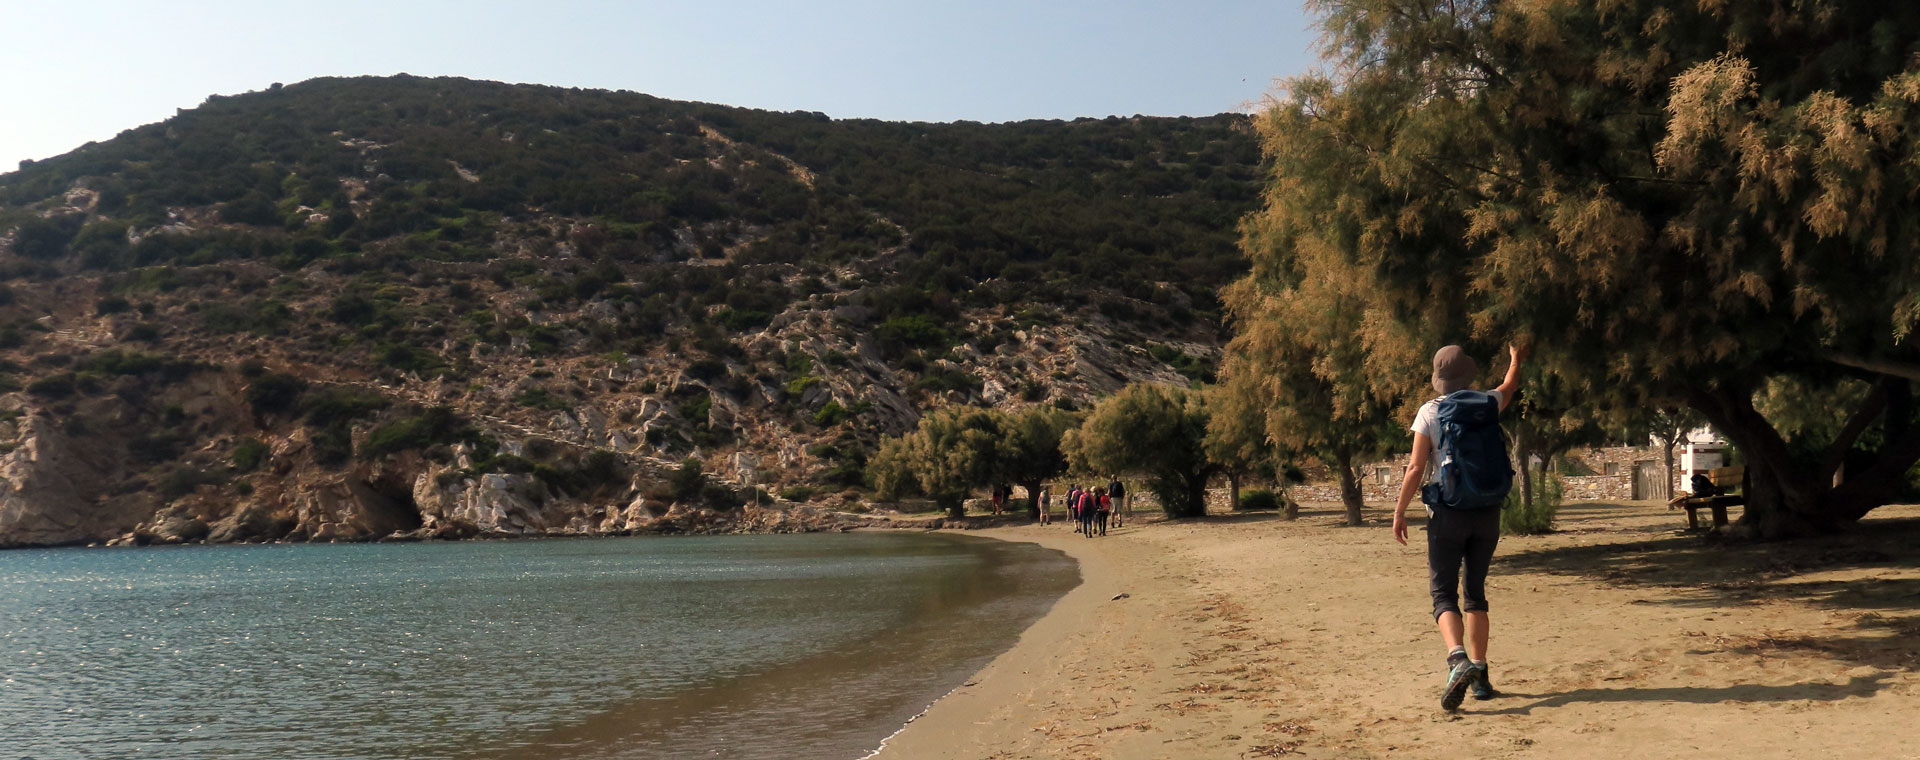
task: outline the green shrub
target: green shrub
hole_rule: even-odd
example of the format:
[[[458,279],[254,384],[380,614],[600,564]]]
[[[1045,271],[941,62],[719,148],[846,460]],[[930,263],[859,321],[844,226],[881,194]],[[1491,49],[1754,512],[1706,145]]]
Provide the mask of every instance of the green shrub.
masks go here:
[[[956,340],[953,334],[933,319],[919,314],[889,318],[873,329],[872,335],[883,351],[890,356],[898,356],[909,348],[930,349],[943,349],[953,346]]]
[[[811,498],[818,491],[810,486],[793,486],[782,489],[779,494],[780,498],[787,501],[804,502]]]
[[[437,444],[449,444],[477,437],[477,432],[462,422],[449,407],[437,406],[428,409],[419,415],[383,425],[370,432],[359,453],[362,458],[369,459],[406,450],[423,448]]]
[[[256,439],[246,438],[237,443],[232,454],[232,462],[236,470],[243,473],[254,471],[267,462],[270,455],[270,446]]]
[[[1533,480],[1533,503],[1530,509],[1523,505],[1521,481],[1516,474],[1514,485],[1502,507],[1501,522],[1502,533],[1508,535],[1533,535],[1551,532],[1556,514],[1563,497],[1563,486],[1559,474],[1548,472],[1534,475]]]
[[[681,416],[691,424],[697,427],[707,426],[713,404],[711,394],[703,394],[681,405],[678,410]]]
[[[77,370],[105,375],[133,376],[138,375],[157,375],[169,382],[181,380],[204,366],[191,360],[173,359],[158,355],[114,349],[89,355],[76,364]]]
[[[569,467],[541,464],[532,466],[532,474],[550,488],[579,496],[607,486],[625,482],[626,470],[619,456],[612,451],[601,449],[590,453],[578,467]]]
[[[1269,490],[1258,489],[1242,492],[1239,503],[1234,507],[1241,511],[1254,511],[1277,510],[1280,506],[1280,502],[1276,494]]]
[[[386,408],[390,402],[382,396],[343,387],[330,387],[306,394],[303,406],[304,416],[309,426],[318,428],[366,417]]]
[[[587,456],[577,472],[585,481],[595,486],[613,483],[624,478],[624,469],[620,456],[612,451],[598,448]]]
[[[790,396],[801,396],[809,389],[823,382],[818,376],[806,375],[789,381],[785,386],[786,393]]]
[[[727,373],[726,365],[720,360],[710,357],[704,357],[688,364],[685,370],[688,376],[706,382],[711,382]]]
[[[76,377],[72,372],[63,374],[45,377],[34,380],[25,387],[28,393],[51,399],[63,399],[72,395],[76,389]]]
[[[294,313],[288,305],[277,300],[267,299],[257,301],[235,302],[215,302],[202,305],[198,313],[201,324],[207,330],[217,333],[230,333],[249,332],[256,335],[269,336],[283,332],[294,321]]]
[[[53,260],[66,253],[68,245],[80,231],[86,217],[84,214],[68,214],[57,216],[27,219],[16,228],[13,241],[13,249],[15,253],[24,257],[41,260]]]
[[[394,343],[384,345],[375,350],[380,363],[385,366],[403,372],[410,372],[423,376],[429,376],[447,366],[445,362],[436,352],[404,344]]]
[[[568,411],[573,407],[566,400],[556,396],[544,387],[533,387],[522,391],[514,396],[514,402],[530,408],[557,411]]]
[[[219,477],[182,464],[173,468],[164,476],[160,485],[160,493],[164,499],[170,501],[191,493],[201,485],[218,484],[222,481]]]
[[[147,464],[155,464],[176,460],[191,441],[190,437],[179,430],[160,430],[144,435],[137,435],[130,438],[127,443],[128,452],[136,461]]]
[[[955,391],[970,394],[977,393],[981,386],[980,380],[967,372],[947,369],[931,369],[908,386],[910,391],[937,393]]]
[[[307,384],[305,380],[297,376],[281,373],[267,373],[254,378],[247,388],[246,399],[256,413],[275,413],[288,411],[294,408],[307,388]]]
[[[316,461],[323,466],[334,467],[344,464],[352,458],[354,450],[351,434],[351,424],[343,419],[326,424],[315,429],[312,439],[312,448]]]
[[[704,473],[703,464],[698,458],[687,458],[681,464],[669,477],[669,488],[673,499],[678,502],[691,502],[697,500],[708,482]]]
[[[132,310],[132,303],[123,297],[117,296],[109,296],[98,301],[96,305],[96,314],[103,316],[122,313]]]
[[[763,311],[753,310],[739,310],[728,308],[723,308],[714,315],[714,319],[720,324],[732,332],[747,332],[764,327],[771,322],[773,315]]]
[[[850,413],[836,401],[828,401],[815,414],[813,419],[816,424],[822,427],[832,427],[841,423],[850,418]]]

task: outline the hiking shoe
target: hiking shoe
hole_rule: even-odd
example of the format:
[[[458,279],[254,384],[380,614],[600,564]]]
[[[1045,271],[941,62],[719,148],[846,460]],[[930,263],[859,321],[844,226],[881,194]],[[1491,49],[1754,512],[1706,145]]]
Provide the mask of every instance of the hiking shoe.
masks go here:
[[[1485,665],[1476,665],[1472,667],[1475,671],[1472,677],[1471,690],[1473,697],[1477,700],[1489,700],[1499,696],[1499,692],[1491,686],[1489,674],[1489,668]]]
[[[1450,668],[1441,702],[1442,709],[1451,712],[1457,710],[1463,701],[1469,688],[1475,682],[1477,669],[1466,658],[1462,658]]]

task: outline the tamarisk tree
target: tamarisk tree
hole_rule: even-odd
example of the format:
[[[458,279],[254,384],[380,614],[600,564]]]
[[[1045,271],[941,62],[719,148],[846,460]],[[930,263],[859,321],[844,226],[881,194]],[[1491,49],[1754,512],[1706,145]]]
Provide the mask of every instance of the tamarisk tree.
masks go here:
[[[1038,518],[1038,492],[1042,482],[1063,472],[1067,463],[1061,448],[1062,435],[1077,421],[1072,413],[1048,407],[1035,407],[1016,413],[973,407],[951,407],[924,416],[916,430],[903,436],[883,440],[869,467],[877,491],[887,499],[915,493],[925,494],[953,517],[964,517],[964,499],[972,489],[1010,483],[1022,485],[1029,492],[1031,517]]]
[[[869,465],[877,493],[888,499],[916,493],[924,494],[955,519],[965,517],[964,501],[972,489],[1001,482],[1002,464],[1014,453],[1005,413],[973,407],[948,407],[923,416],[916,430],[900,437],[884,439]]]
[[[1200,392],[1178,387],[1142,383],[1130,385],[1099,403],[1080,426],[1067,434],[1062,445],[1074,469],[1095,473],[1136,472],[1146,474],[1148,490],[1155,495],[1169,518],[1203,517],[1206,510],[1205,492],[1208,481],[1220,468],[1207,458],[1205,444],[1208,415],[1206,400]]]
[[[1920,5],[1862,0],[1802,0],[1789,5],[1688,0],[1669,2],[1330,0],[1321,3],[1331,73],[1298,79],[1262,119],[1267,152],[1277,163],[1268,193],[1297,205],[1284,259],[1297,267],[1289,285],[1325,280],[1360,299],[1362,319],[1350,323],[1368,352],[1363,365],[1397,364],[1401,375],[1420,365],[1408,346],[1531,339],[1543,369],[1561,379],[1575,398],[1616,408],[1682,398],[1739,447],[1751,480],[1742,526],[1767,537],[1836,531],[1892,499],[1920,454],[1913,384],[1919,377],[1920,216],[1910,211],[1920,180]],[[1866,388],[1824,440],[1795,438],[1756,404],[1756,394],[1783,380],[1814,389],[1856,384]],[[1814,396],[1815,403],[1841,404],[1846,396]]]

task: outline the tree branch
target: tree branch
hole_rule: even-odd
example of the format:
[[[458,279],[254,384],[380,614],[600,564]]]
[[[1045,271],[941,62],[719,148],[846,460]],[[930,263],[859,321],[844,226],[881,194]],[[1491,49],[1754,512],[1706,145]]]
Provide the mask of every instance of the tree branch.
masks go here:
[[[1791,476],[1793,469],[1793,459],[1784,439],[1770,422],[1754,408],[1749,390],[1732,391],[1718,388],[1688,387],[1686,393],[1689,405],[1702,413],[1718,429],[1729,436],[1745,454],[1760,463],[1764,474],[1773,479],[1781,493],[1802,503],[1814,495],[1804,490],[1807,483]],[[1830,487],[1829,482],[1813,485],[1820,488]]]
[[[1916,364],[1893,360],[1857,357],[1830,351],[1823,358],[1834,364],[1884,375],[1911,380],[1920,380],[1920,364]]]
[[[1830,445],[1822,458],[1819,473],[1823,481],[1830,482],[1844,462],[1846,454],[1859,437],[1886,409],[1888,396],[1885,382],[1877,383],[1865,402],[1851,417],[1846,425]]]

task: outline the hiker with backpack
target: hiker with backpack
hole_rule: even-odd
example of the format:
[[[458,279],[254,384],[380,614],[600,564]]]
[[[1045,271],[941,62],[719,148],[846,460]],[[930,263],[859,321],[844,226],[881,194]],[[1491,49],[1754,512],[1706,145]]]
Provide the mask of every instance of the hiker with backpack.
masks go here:
[[[1477,700],[1498,696],[1490,682],[1487,654],[1490,621],[1485,589],[1486,577],[1499,536],[1501,507],[1512,484],[1513,474],[1498,414],[1510,404],[1519,385],[1519,368],[1530,349],[1510,345],[1510,361],[1503,383],[1491,392],[1470,389],[1479,372],[1476,361],[1459,346],[1446,346],[1434,355],[1431,384],[1442,395],[1421,405],[1411,427],[1414,437],[1411,461],[1405,475],[1393,518],[1393,535],[1403,546],[1408,540],[1406,510],[1416,491],[1428,508],[1427,538],[1430,585],[1435,620],[1448,651],[1447,676],[1441,702],[1443,710],[1456,710],[1470,688]],[[1467,569],[1462,591],[1461,564]]]
[[[1086,537],[1094,537],[1094,525],[1099,509],[1100,489],[1082,491],[1078,514],[1080,522],[1079,532]]]
[[[1107,495],[1112,502],[1110,511],[1112,520],[1112,524],[1114,528],[1122,527],[1122,517],[1126,494],[1125,488],[1118,479],[1116,475],[1112,475],[1107,486]]]

